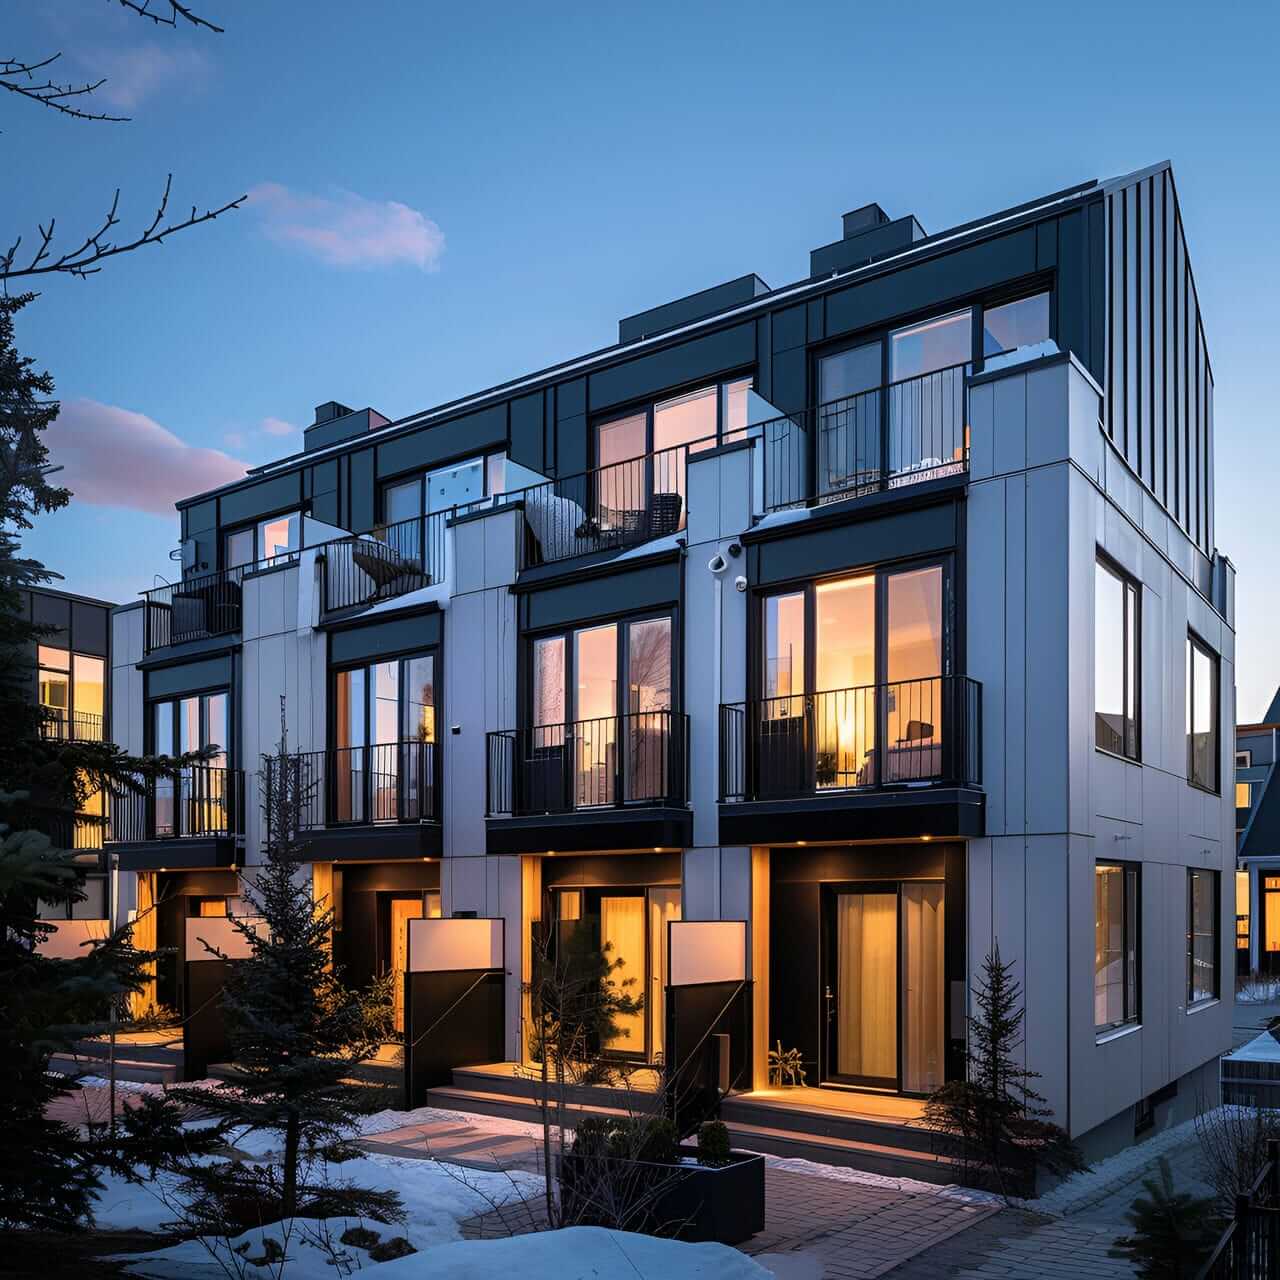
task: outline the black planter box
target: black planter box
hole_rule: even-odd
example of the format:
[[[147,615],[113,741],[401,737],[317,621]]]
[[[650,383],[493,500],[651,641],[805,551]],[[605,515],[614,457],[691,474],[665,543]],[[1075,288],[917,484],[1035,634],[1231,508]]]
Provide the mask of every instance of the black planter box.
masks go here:
[[[765,1228],[765,1167],[763,1155],[733,1151],[727,1165],[717,1167],[689,1164],[671,1165],[637,1161],[608,1160],[601,1163],[629,1166],[625,1172],[619,1169],[619,1181],[625,1185],[628,1198],[652,1199],[635,1222],[627,1222],[628,1229],[693,1242],[715,1242],[736,1246]],[[576,1224],[592,1225],[590,1207],[581,1204],[578,1191],[586,1162],[595,1159],[566,1153],[561,1162],[560,1183],[568,1219]]]

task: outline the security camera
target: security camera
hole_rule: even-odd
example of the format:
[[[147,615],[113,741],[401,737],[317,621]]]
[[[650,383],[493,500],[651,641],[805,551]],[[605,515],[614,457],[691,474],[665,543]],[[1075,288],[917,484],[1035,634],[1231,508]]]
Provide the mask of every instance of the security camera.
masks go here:
[[[727,549],[730,556],[736,558],[740,556],[742,552],[742,545],[735,541],[730,543]]]
[[[708,561],[707,566],[710,572],[717,575],[723,573],[727,568],[727,562],[721,554],[717,553]]]
[[[737,591],[741,593],[746,592],[748,583],[745,576],[739,575],[735,579],[734,584]]]

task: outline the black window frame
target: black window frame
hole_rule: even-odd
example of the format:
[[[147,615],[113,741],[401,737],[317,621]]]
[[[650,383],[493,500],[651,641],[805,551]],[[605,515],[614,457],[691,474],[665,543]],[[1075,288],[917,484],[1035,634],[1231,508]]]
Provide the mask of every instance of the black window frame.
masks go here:
[[[716,447],[724,443],[726,432],[726,387],[746,379],[751,381],[751,390],[758,394],[758,367],[752,364],[735,373],[717,375],[711,379],[703,378],[643,399],[631,402],[629,406],[616,406],[590,417],[588,429],[589,470],[597,470],[604,466],[615,466],[654,454],[654,415],[656,406],[715,387],[717,393],[715,434],[692,441],[683,446],[667,446],[676,448],[699,444],[706,448]],[[644,452],[634,458],[603,464],[599,461],[598,438],[599,428],[643,414],[646,418]]]
[[[765,700],[766,652],[766,608],[771,598],[796,594],[804,595],[804,668],[801,688],[786,696],[803,696],[813,692],[816,655],[816,590],[821,585],[850,578],[870,576],[875,578],[876,687],[887,684],[888,578],[895,574],[939,567],[941,571],[942,655],[940,677],[949,677],[959,670],[956,663],[960,638],[956,624],[957,567],[954,552],[944,552],[897,561],[850,568],[817,577],[776,584],[755,592],[749,636],[751,678],[749,700]]]
[[[340,675],[358,670],[365,672],[363,707],[363,748],[372,746],[370,739],[374,706],[373,683],[370,674],[373,668],[387,662],[396,662],[398,666],[397,689],[397,742],[404,741],[406,703],[404,697],[406,664],[415,659],[430,656],[433,661],[432,684],[435,731],[434,743],[439,757],[442,719],[442,645],[438,643],[330,665],[328,672],[328,704],[326,730],[326,744],[329,751],[341,749],[336,742],[337,683]]]
[[[225,768],[230,772],[237,768],[238,753],[236,749],[237,725],[232,685],[222,684],[168,694],[146,699],[146,722],[144,728],[144,740],[147,745],[147,754],[154,755],[156,750],[156,708],[166,704],[170,704],[172,723],[171,729],[175,756],[180,754],[179,743],[180,706],[184,701],[195,698],[200,700],[200,733],[202,740],[207,737],[207,716],[203,699],[224,694],[226,699],[227,742],[218,744],[226,758]]]
[[[1221,708],[1221,669],[1220,656],[1194,630],[1188,630],[1185,658],[1187,664],[1186,679],[1186,718],[1188,722],[1186,730],[1186,771],[1188,784],[1210,794],[1221,795],[1221,735],[1220,730]],[[1212,773],[1212,786],[1193,774],[1195,725],[1194,712],[1196,697],[1194,649],[1209,659],[1212,684],[1210,703],[1210,715],[1212,746],[1209,756]]]
[[[1136,763],[1142,762],[1142,685],[1143,681],[1142,644],[1143,589],[1141,581],[1122,567],[1099,547],[1095,559],[1094,614],[1094,685],[1095,689],[1094,744],[1096,750]],[[1130,692],[1133,696],[1133,751],[1128,750],[1128,716],[1123,717],[1125,731],[1122,735],[1119,751],[1099,741],[1101,730],[1097,705],[1097,574],[1099,570],[1109,573],[1121,583],[1123,600],[1121,653],[1122,705],[1128,707]],[[1129,652],[1131,643],[1133,647],[1133,690],[1129,688],[1130,671]]]
[[[405,471],[396,476],[380,479],[377,489],[378,524],[384,528],[395,522],[388,520],[386,507],[388,491],[416,481],[418,488],[418,516],[403,518],[408,520],[427,516],[425,486],[428,475],[474,461],[479,461],[481,465],[482,499],[491,496],[489,484],[489,464],[492,457],[506,453],[503,449],[490,449],[477,453],[468,453],[446,460]]]
[[[629,714],[626,704],[629,693],[629,681],[622,678],[628,671],[626,639],[629,624],[669,619],[671,626],[671,715],[679,715],[683,707],[680,616],[679,606],[673,605],[583,620],[525,632],[522,636],[522,651],[519,676],[522,687],[519,700],[521,727],[530,730],[552,726],[534,724],[534,650],[539,641],[559,638],[564,641],[564,728],[574,724],[572,691],[576,680],[573,637],[577,632],[611,626],[616,628],[616,670],[618,674],[614,716],[620,718]]]
[[[1143,903],[1142,864],[1131,860],[1097,858],[1094,862],[1095,938],[1097,926],[1097,902],[1096,893],[1098,868],[1120,868],[1123,888],[1121,911],[1123,926],[1127,931],[1130,914],[1128,898],[1131,874],[1134,896],[1132,915],[1136,935],[1130,948],[1127,936],[1122,938],[1121,955],[1123,965],[1121,987],[1125,1007],[1121,1019],[1099,1024],[1096,1014],[1097,971],[1095,943],[1095,1020],[1094,1025],[1095,1037],[1101,1038],[1128,1027],[1141,1025],[1143,998],[1143,972],[1142,953],[1143,931]],[[1133,1010],[1127,1007],[1129,996],[1129,954],[1131,949],[1133,954]]]
[[[1188,867],[1187,872],[1186,915],[1186,1000],[1188,1009],[1199,1008],[1221,999],[1222,966],[1221,951],[1221,875],[1217,869]],[[1193,885],[1197,876],[1209,876],[1212,888],[1211,911],[1212,934],[1213,982],[1212,992],[1207,995],[1194,996],[1195,937],[1193,912],[1194,896]]]
[[[277,563],[299,555],[303,545],[303,522],[309,513],[309,503],[294,503],[270,513],[218,529],[220,562],[223,572],[233,572],[237,570],[248,572],[260,566]],[[267,559],[258,556],[258,530],[261,525],[295,514],[298,518],[298,549]],[[231,537],[250,531],[254,538],[254,556],[250,561],[237,565],[230,564],[229,544]]]

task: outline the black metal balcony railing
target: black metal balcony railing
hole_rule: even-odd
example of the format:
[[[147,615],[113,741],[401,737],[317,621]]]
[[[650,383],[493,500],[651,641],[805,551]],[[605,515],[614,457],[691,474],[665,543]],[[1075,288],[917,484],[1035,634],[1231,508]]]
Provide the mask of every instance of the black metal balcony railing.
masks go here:
[[[436,743],[417,740],[396,742],[288,755],[287,767],[294,771],[290,783],[299,799],[303,830],[350,824],[429,822],[439,820]],[[267,760],[268,782],[280,766],[277,758]]]
[[[185,578],[180,582],[144,591],[145,652],[190,641],[206,639],[237,632],[241,626],[243,576],[255,566],[242,566],[213,573]]]
[[[973,785],[981,780],[981,685],[965,676],[942,676],[895,683],[785,696],[720,706],[720,797],[723,802],[807,797],[836,791],[927,784]]]
[[[63,710],[44,706],[45,717],[40,726],[41,736],[48,740],[65,741],[70,740],[104,742],[104,716],[97,714],[76,711],[69,715]]]
[[[330,612],[376,603],[443,581],[446,573],[446,529],[455,512],[452,508],[377,528],[371,533],[329,542],[324,549],[324,608]]]
[[[688,795],[688,715],[664,710],[590,719],[567,724],[498,731],[487,733],[487,812],[489,816],[521,816],[633,805],[684,806]]]
[[[181,770],[176,777],[144,780],[141,792],[119,788],[110,797],[108,839],[119,844],[192,837],[232,837],[244,834],[244,776],[242,770],[211,766],[192,766]]]
[[[972,366],[962,363],[755,425],[763,447],[763,506],[770,511],[814,501],[821,503],[900,487],[968,470],[969,449],[966,379]]]
[[[687,463],[689,452],[715,445],[714,439],[682,445],[567,476],[503,496],[500,501],[522,500],[529,533],[529,558],[532,563],[549,563],[602,551],[628,548],[684,529],[687,513]]]

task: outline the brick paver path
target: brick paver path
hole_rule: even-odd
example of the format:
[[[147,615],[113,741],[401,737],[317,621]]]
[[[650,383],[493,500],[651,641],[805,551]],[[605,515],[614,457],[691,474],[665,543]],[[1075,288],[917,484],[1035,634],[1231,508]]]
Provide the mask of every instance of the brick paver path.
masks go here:
[[[900,1264],[953,1238],[998,1212],[993,1205],[969,1203],[934,1193],[834,1180],[766,1166],[766,1229],[741,1247],[749,1254],[798,1254],[816,1262],[815,1273],[827,1280],[866,1280],[887,1274]],[[541,1173],[540,1146],[526,1134],[504,1134],[496,1125],[473,1126],[463,1121],[443,1120],[370,1136],[359,1143],[367,1150],[402,1156],[441,1159],[475,1168],[520,1168]],[[536,1199],[481,1215],[460,1224],[464,1238],[488,1238],[538,1229],[546,1224],[541,1201]]]

